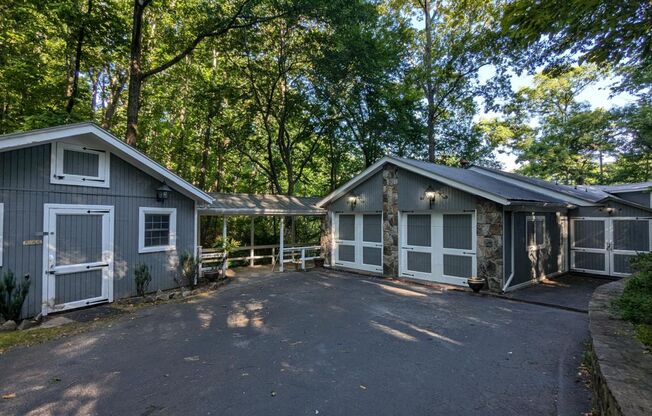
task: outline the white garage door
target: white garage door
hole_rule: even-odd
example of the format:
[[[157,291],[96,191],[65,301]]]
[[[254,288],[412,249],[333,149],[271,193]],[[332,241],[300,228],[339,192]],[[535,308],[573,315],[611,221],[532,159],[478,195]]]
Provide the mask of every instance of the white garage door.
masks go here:
[[[476,243],[476,221],[474,212],[459,213],[403,213],[400,218],[400,269],[399,274],[404,277],[458,285],[466,285],[467,278],[476,275],[477,264],[475,251]]]
[[[615,276],[626,276],[632,273],[629,261],[639,253],[651,251],[652,245],[652,221],[648,218],[571,218],[571,269],[582,272]]]
[[[378,213],[357,213],[355,214],[337,214],[335,218],[335,251],[334,256],[336,265],[363,270],[377,272],[382,272],[382,214]]]

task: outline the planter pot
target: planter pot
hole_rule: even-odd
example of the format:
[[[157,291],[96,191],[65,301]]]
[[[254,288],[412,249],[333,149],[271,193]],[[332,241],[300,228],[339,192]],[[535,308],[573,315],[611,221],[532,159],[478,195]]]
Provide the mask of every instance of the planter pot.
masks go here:
[[[324,267],[325,259],[323,258],[316,258],[315,257],[314,262],[315,267],[319,268],[323,268]]]
[[[220,270],[209,270],[211,271],[206,271],[204,272],[204,276],[207,280],[212,281],[214,281],[220,278],[221,273]]]
[[[479,291],[483,288],[485,284],[485,280],[483,279],[467,279],[467,285],[472,289],[474,293],[479,293]]]

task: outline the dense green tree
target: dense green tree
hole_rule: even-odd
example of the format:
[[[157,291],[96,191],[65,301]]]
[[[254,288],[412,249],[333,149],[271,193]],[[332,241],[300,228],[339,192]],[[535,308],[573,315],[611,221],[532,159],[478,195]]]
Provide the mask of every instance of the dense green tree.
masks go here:
[[[615,143],[612,130],[612,115],[604,109],[591,109],[588,103],[579,101],[578,96],[587,86],[595,82],[601,74],[594,66],[557,68],[549,72],[539,72],[534,78],[534,86],[523,88],[517,92],[512,100],[503,107],[504,116],[500,119],[496,118],[484,121],[481,126],[492,142],[508,145],[517,156],[517,161],[523,164],[518,170],[524,174],[571,184],[578,184],[603,182],[604,177],[603,166],[604,157],[614,150]]]

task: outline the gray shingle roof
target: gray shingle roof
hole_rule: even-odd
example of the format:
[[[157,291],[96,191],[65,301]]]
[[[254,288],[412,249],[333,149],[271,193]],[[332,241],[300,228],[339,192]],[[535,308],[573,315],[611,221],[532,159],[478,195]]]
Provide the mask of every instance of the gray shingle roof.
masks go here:
[[[520,202],[529,202],[559,204],[567,204],[563,199],[550,196],[537,191],[526,184],[519,186],[481,173],[471,169],[466,169],[444,166],[422,161],[404,158],[393,158],[392,158],[420,169],[430,172],[448,179],[474,188],[483,190],[511,201]]]
[[[641,182],[639,183],[626,184],[614,185],[610,185],[596,186],[600,189],[606,192],[615,194],[620,193],[628,192],[645,191],[652,189],[652,182]]]
[[[209,193],[215,199],[212,204],[199,206],[199,213],[203,215],[325,215],[326,211],[322,208],[318,208],[315,204],[321,199],[317,197],[299,197],[280,195],[263,194],[225,193]]]
[[[597,202],[609,197],[608,193],[596,186],[589,186],[581,185],[573,186],[565,185],[534,178],[490,168],[478,166],[474,166],[470,169],[473,170],[480,169],[525,183],[552,191],[557,192],[561,194],[580,199],[593,203]]]

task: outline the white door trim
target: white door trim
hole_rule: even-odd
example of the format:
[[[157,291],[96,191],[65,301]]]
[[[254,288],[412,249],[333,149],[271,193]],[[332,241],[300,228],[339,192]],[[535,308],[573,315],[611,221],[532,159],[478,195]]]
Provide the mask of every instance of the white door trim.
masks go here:
[[[114,243],[114,207],[105,205],[50,204],[44,204],[42,280],[42,314],[46,315],[50,312],[65,310],[84,306],[88,306],[88,302],[99,303],[103,301],[113,302]],[[50,257],[51,252],[56,252],[56,239],[55,235],[56,231],[56,213],[102,215],[102,262],[79,265],[64,266],[56,267],[57,271],[69,272],[81,271],[80,267],[84,267],[83,270],[88,270],[88,267],[97,267],[103,270],[102,296],[95,298],[66,303],[61,305],[54,305],[54,298],[56,289],[53,271],[55,266]]]

